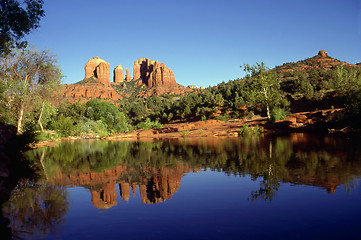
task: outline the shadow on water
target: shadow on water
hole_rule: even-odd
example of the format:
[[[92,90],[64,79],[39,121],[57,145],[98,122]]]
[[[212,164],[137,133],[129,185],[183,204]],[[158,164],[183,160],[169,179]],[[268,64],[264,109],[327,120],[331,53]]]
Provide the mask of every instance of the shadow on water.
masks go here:
[[[21,180],[12,192],[9,201],[2,205],[3,215],[9,219],[13,234],[22,237],[30,236],[34,233],[41,236],[53,231],[63,223],[68,207],[66,186],[81,186],[90,190],[92,205],[103,210],[117,205],[116,186],[118,184],[122,201],[129,201],[131,196],[139,189],[141,201],[145,204],[159,203],[171,198],[180,186],[181,180],[185,173],[202,171],[206,169],[225,173],[226,175],[250,176],[252,180],[259,182],[259,187],[250,192],[248,199],[252,201],[260,200],[271,201],[275,198],[282,183],[291,183],[295,185],[309,185],[323,188],[330,194],[334,193],[340,185],[344,185],[348,191],[352,191],[352,182],[361,175],[361,144],[359,140],[345,136],[314,136],[306,134],[294,134],[286,137],[236,138],[211,138],[170,140],[162,142],[124,142],[92,140],[72,142],[64,142],[55,147],[46,147],[26,152],[26,158],[41,170],[37,181]]]

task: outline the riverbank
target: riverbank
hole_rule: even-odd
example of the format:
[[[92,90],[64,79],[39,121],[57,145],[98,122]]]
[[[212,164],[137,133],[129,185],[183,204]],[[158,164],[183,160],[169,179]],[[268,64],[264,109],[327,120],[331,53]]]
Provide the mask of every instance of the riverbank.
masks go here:
[[[283,120],[277,121],[273,123],[269,123],[265,117],[258,117],[247,120],[232,119],[227,122],[213,119],[204,121],[188,122],[183,122],[168,124],[159,129],[152,129],[144,130],[140,129],[127,133],[118,134],[102,137],[94,135],[78,136],[74,136],[39,142],[31,145],[34,148],[45,146],[54,146],[63,141],[72,141],[82,139],[88,139],[119,140],[136,141],[141,140],[150,141],[177,138],[190,138],[235,136],[251,134],[284,134],[296,132],[313,132],[317,131],[322,132],[349,132],[354,130],[350,127],[334,123],[343,118],[344,112],[344,108],[335,109],[320,110],[309,112],[300,112],[292,114]]]

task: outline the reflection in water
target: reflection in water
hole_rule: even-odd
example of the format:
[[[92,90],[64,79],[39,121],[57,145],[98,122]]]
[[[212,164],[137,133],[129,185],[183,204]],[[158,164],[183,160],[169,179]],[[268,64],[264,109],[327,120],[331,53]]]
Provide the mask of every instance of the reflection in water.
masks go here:
[[[141,202],[147,204],[159,203],[171,198],[180,188],[182,178],[186,173],[209,169],[223,172],[229,175],[249,176],[260,184],[258,188],[249,193],[248,199],[253,200],[263,199],[270,202],[275,198],[281,182],[314,186],[325,188],[328,193],[334,193],[339,185],[344,184],[347,189],[351,191],[350,182],[361,175],[361,150],[359,141],[340,137],[316,137],[305,134],[294,134],[288,137],[266,138],[236,138],[186,139],[152,143],[140,142],[115,142],[95,140],[91,141],[65,142],[57,146],[38,149],[28,152],[27,157],[38,163],[43,175],[43,180],[33,186],[28,186],[24,183],[19,185],[20,190],[15,190],[10,201],[3,206],[4,215],[10,218],[14,230],[31,232],[39,231],[46,235],[47,228],[51,230],[53,225],[60,224],[67,209],[66,193],[63,186],[80,186],[89,189],[93,206],[100,209],[107,209],[117,205],[119,201],[130,201],[139,190]],[[116,190],[117,183],[120,189],[118,195]],[[35,211],[37,218],[31,218]]]
[[[116,184],[119,184],[121,200],[129,201],[130,191],[134,193],[138,187],[143,203],[158,203],[170,198],[179,188],[182,176],[186,173],[196,170],[209,169],[242,176],[249,175],[255,180],[260,179],[260,188],[249,194],[251,200],[261,199],[272,200],[281,182],[316,186],[324,188],[330,193],[334,193],[337,186],[344,184],[347,188],[351,180],[360,175],[360,143],[343,138],[330,136],[322,137],[316,137],[305,134],[294,134],[288,137],[279,138],[211,138],[176,140],[169,142],[158,142],[152,143],[136,142],[81,141],[74,143],[63,143],[56,147],[43,148],[29,152],[29,158],[40,159],[44,170],[44,174],[50,183],[63,186],[83,186],[91,190],[93,205],[99,208],[108,208],[117,204],[116,193]]]
[[[7,217],[10,221],[10,226],[12,229],[13,237],[21,239],[29,237],[36,233],[39,236],[45,236],[50,232],[55,232],[55,227],[61,225],[65,220],[64,218],[68,208],[68,204],[66,191],[64,187],[55,185],[51,185],[41,182],[37,183],[21,180],[12,192],[11,197],[2,207],[3,211],[3,215]]]

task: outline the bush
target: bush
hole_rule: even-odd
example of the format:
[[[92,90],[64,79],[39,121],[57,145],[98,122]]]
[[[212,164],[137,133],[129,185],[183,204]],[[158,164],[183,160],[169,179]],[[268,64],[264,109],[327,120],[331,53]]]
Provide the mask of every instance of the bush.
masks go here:
[[[272,122],[285,119],[286,117],[290,115],[289,111],[286,110],[282,108],[275,108],[271,110],[271,117],[270,121]]]
[[[180,132],[183,137],[187,136],[190,132],[189,130],[182,130],[184,131],[180,131]]]
[[[214,118],[217,120],[228,122],[231,117],[230,115],[225,113],[225,114],[220,115]]]
[[[117,107],[113,104],[109,102],[105,101],[101,101],[100,99],[92,99],[86,103],[86,117],[94,121],[98,121],[101,120],[107,127],[109,132],[125,132],[130,130],[130,127],[126,120],[124,113],[119,111]]]
[[[250,126],[246,124],[242,126],[238,131],[239,131],[239,135],[243,136],[254,135],[259,135],[263,133],[264,132],[263,129],[258,127],[258,125],[254,126]]]
[[[59,115],[57,119],[51,123],[51,127],[52,129],[57,131],[61,136],[66,137],[72,135],[73,131],[74,133],[75,128],[73,119],[70,117],[65,117],[63,114]]]
[[[150,118],[147,118],[145,121],[138,123],[136,127],[139,129],[144,129],[142,130],[151,129],[157,129],[162,128],[162,124],[157,121],[158,120],[154,121],[151,121]]]
[[[77,133],[94,133],[104,136],[108,134],[107,127],[107,126],[104,122],[100,120],[96,121],[92,120],[87,120],[83,122],[82,122],[77,125],[77,130],[76,128]]]

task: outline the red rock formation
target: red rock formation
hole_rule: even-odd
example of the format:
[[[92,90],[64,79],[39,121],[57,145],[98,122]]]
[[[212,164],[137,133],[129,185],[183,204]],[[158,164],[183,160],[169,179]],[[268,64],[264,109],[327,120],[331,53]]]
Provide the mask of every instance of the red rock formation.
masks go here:
[[[133,75],[133,80],[137,80],[137,79],[141,78],[144,84],[145,84],[149,87],[151,87],[155,85],[162,86],[177,86],[173,72],[168,68],[166,67],[164,63],[160,63],[157,61],[152,60],[145,58],[140,58],[134,62]]]
[[[125,81],[130,82],[132,79],[130,73],[129,75],[129,70],[130,69],[126,68],[126,77]]]
[[[86,63],[84,68],[85,70],[85,79],[87,79],[93,76],[95,76],[95,71],[97,66],[102,62],[104,62],[104,60],[98,57],[94,57],[94,58],[89,59],[87,63]]]
[[[84,68],[85,68],[85,79],[87,79],[93,76],[100,82],[106,85],[110,85],[110,64],[106,62],[102,59],[98,57],[94,57],[89,60],[86,64]]]
[[[114,81],[115,83],[122,82],[124,81],[123,70],[121,65],[119,64],[118,66],[114,68]]]
[[[164,86],[175,86],[177,85],[173,72],[162,63],[160,64],[159,65],[157,61],[153,71],[152,73],[151,71],[148,81],[148,87],[151,87],[155,85]]]
[[[105,85],[110,85],[110,64],[106,62],[102,62],[97,66],[96,71],[96,76],[95,76],[99,82],[104,84]]]
[[[155,61],[147,58],[140,58],[134,62],[133,71],[133,80],[136,80],[140,78],[145,79],[152,70],[153,72],[153,66],[155,63]]]
[[[319,56],[324,57],[328,57],[328,55],[326,51],[327,50],[320,50],[318,53]]]
[[[122,99],[122,95],[121,97],[110,85],[105,86],[99,83],[88,83],[84,85],[80,84],[65,84],[63,89],[62,90],[60,95],[64,98],[69,100],[70,102],[74,102],[80,99],[81,100],[88,100],[96,98],[99,98],[103,100],[110,100],[110,102],[115,102],[120,99]]]

